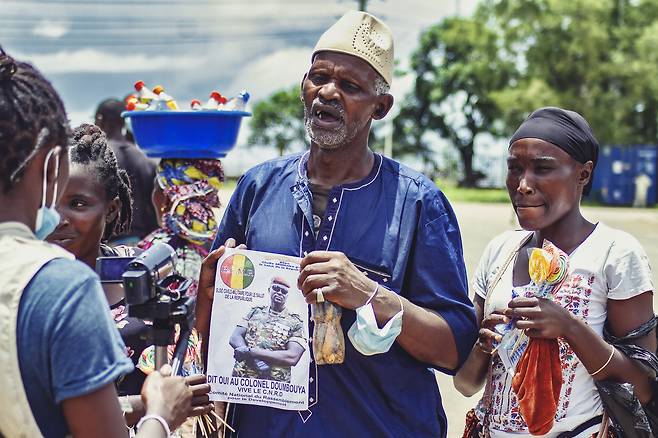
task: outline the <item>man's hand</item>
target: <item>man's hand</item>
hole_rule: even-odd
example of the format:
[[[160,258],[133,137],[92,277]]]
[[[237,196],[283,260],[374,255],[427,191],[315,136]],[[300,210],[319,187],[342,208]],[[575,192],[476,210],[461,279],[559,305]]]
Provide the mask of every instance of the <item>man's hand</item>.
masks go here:
[[[249,347],[245,346],[239,346],[234,349],[234,356],[235,360],[239,361],[243,361],[249,359],[251,356],[249,349]]]
[[[298,287],[304,295],[307,303],[311,304],[317,302],[318,292],[320,288],[324,299],[345,308],[354,309],[363,306],[375,291],[377,283],[369,278],[362,272],[341,252],[319,251],[313,251],[301,260],[300,273],[298,280]]]
[[[175,377],[171,376],[171,366],[165,365],[158,371],[152,372],[146,379],[142,387],[141,394],[142,400],[146,410],[146,414],[152,414],[162,416],[168,424],[171,430],[177,428],[187,417],[191,409],[191,405],[193,397],[193,392],[182,377]]]
[[[190,410],[188,412],[188,417],[203,415],[208,413],[214,409],[214,404],[209,399],[210,386],[207,382],[206,375],[201,374],[186,376],[185,381],[189,386],[192,391],[193,396]]]
[[[236,248],[236,241],[232,238],[228,238],[225,244],[213,251],[205,258],[202,264],[198,284],[198,294],[203,294],[204,297],[212,301],[214,296],[214,288],[218,261],[224,254],[227,248]],[[243,244],[240,248],[246,248]]]
[[[207,362],[207,355],[208,351],[207,346],[208,342],[212,305],[214,294],[214,289],[217,270],[217,262],[224,254],[226,249],[236,247],[236,242],[233,238],[229,238],[224,244],[209,254],[204,260],[201,269],[198,284],[196,311],[196,327],[201,339],[202,357],[204,364]],[[246,249],[246,245],[241,245],[237,248]]]

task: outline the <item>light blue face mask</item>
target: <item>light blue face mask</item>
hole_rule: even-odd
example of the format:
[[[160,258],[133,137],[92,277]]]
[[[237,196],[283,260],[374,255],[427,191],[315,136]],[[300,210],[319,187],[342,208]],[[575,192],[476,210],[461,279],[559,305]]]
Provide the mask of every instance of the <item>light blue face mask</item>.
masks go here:
[[[373,293],[372,297],[362,306],[356,309],[356,319],[348,331],[348,336],[355,349],[364,355],[371,355],[384,353],[389,350],[400,333],[402,329],[403,305],[402,301],[396,293],[396,296],[400,303],[401,311],[395,314],[380,330],[377,323],[373,307],[370,301],[375,294]]]
[[[60,216],[55,207],[57,198],[58,188],[59,154],[55,155],[55,177],[53,198],[50,207],[46,207],[47,198],[46,194],[47,188],[47,173],[49,161],[55,150],[54,147],[47,155],[44,164],[44,173],[42,191],[42,200],[41,205],[37,213],[35,229],[35,234],[38,240],[43,240],[55,230],[60,221]]]

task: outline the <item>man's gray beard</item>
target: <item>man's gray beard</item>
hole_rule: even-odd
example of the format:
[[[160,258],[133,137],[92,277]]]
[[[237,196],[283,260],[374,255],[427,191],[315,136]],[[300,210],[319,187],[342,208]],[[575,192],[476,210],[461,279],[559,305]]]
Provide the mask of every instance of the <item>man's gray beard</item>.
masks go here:
[[[318,128],[312,124],[312,119],[308,109],[304,106],[304,122],[307,133],[313,143],[317,144],[320,149],[328,151],[336,150],[355,137],[355,133],[350,137],[348,134],[348,130],[344,120],[341,126],[334,131],[326,131]]]

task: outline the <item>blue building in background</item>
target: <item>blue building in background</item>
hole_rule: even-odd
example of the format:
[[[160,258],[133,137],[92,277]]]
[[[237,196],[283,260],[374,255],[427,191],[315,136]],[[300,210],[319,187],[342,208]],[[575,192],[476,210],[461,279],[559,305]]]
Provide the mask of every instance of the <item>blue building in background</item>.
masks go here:
[[[658,164],[658,147],[654,145],[630,146],[601,146],[598,163],[595,171],[591,197],[607,204],[614,205],[623,205],[630,206],[638,203],[638,196],[646,195],[646,206],[654,206],[658,200],[658,193],[656,189],[658,182],[657,168]]]

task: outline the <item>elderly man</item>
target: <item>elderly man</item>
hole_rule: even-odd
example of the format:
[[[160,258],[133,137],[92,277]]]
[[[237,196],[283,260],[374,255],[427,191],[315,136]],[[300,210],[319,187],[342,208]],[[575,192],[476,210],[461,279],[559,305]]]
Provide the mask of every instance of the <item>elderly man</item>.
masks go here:
[[[298,285],[309,303],[327,301],[342,307],[342,329],[346,335],[344,364],[320,365],[311,360],[307,411],[298,412],[238,404],[230,416],[241,437],[353,437],[446,437],[447,423],[432,368],[453,374],[468,354],[474,342],[477,330],[472,305],[467,296],[467,284],[458,224],[447,200],[430,180],[392,160],[375,153],[367,147],[371,121],[384,118],[393,105],[393,98],[388,92],[393,70],[393,44],[390,30],[377,18],[362,12],[349,12],[324,33],[314,49],[311,66],[301,82],[301,96],[305,110],[305,124],[311,141],[310,152],[266,162],[248,171],[241,179],[225,213],[215,246],[244,244],[250,249],[303,257]],[[199,300],[199,328],[206,332],[212,281],[202,281]]]
[[[257,306],[253,307],[235,329],[229,341],[234,350],[235,363],[232,374],[236,377],[248,377],[287,382],[291,380],[291,367],[296,365],[306,349],[307,338],[304,332],[303,322],[298,314],[289,312],[286,307],[287,298],[290,286],[286,280],[280,277],[272,277],[269,288],[271,306]]]

